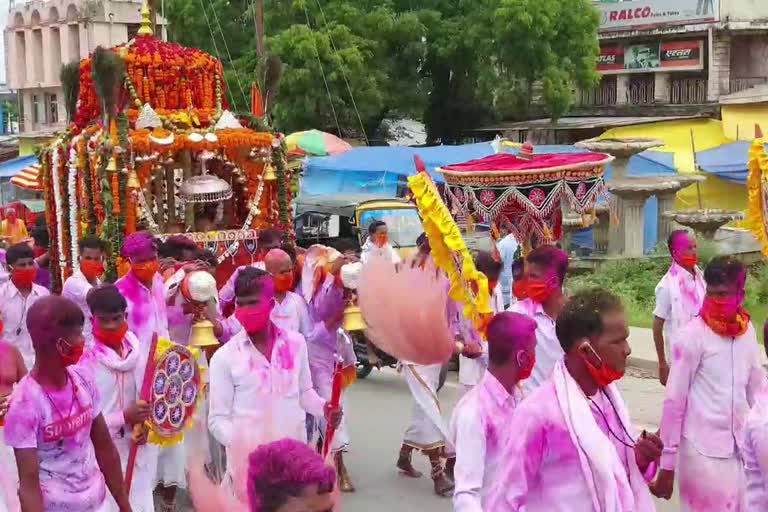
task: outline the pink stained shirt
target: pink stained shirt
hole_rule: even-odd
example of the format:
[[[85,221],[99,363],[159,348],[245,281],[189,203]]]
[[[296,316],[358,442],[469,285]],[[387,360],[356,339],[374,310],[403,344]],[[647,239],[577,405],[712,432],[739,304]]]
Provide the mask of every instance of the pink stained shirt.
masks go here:
[[[83,328],[83,333],[86,343],[87,349],[94,345],[92,321],[92,315],[86,301],[86,297],[88,293],[94,286],[87,279],[81,271],[77,269],[65,282],[63,286],[61,295],[71,300],[77,304],[83,313],[85,318],[85,322]],[[101,283],[97,280],[96,287]]]
[[[693,275],[677,264],[673,262],[669,270],[656,286],[655,293],[656,301],[653,315],[664,320],[665,353],[668,363],[671,363],[672,353],[671,346],[678,339],[677,332],[699,313],[706,293],[706,287],[701,270],[697,266]]]
[[[579,456],[579,451],[561,409],[553,379],[548,379],[518,406],[508,427],[508,440],[499,457],[500,463],[487,502],[486,510],[510,512],[591,512],[595,510],[590,490],[593,483],[586,480]],[[655,475],[656,465],[652,463],[639,481],[629,480],[635,500],[633,512],[650,512],[654,510],[647,484]],[[629,464],[636,465],[633,451],[609,434],[605,448],[616,450],[620,460],[630,474]],[[603,405],[607,400],[597,399],[598,404],[608,418],[613,430],[620,429],[618,416],[610,405]],[[590,403],[591,415],[602,432],[606,433],[605,423],[596,419],[600,415]],[[623,425],[633,437],[637,437],[631,425]],[[625,404],[614,403],[615,407],[625,409]]]
[[[0,286],[0,317],[3,322],[4,328],[2,339],[15,346],[21,353],[27,369],[32,369],[35,359],[34,351],[26,323],[27,313],[32,304],[41,298],[49,295],[49,290],[33,283],[31,292],[25,298],[12,282],[8,281]]]
[[[532,375],[523,382],[523,391],[527,395],[549,378],[557,362],[563,358],[564,352],[557,337],[555,330],[555,322],[544,310],[542,305],[530,299],[527,299],[513,303],[508,310],[530,316],[536,323],[536,346],[535,350],[536,358]]]
[[[746,422],[743,446],[743,456],[746,485],[745,499],[746,503],[746,511],[768,511],[768,391],[764,388],[757,398]]]
[[[5,442],[15,449],[37,449],[40,485],[45,511],[65,511],[94,512],[99,510],[106,497],[105,481],[96,461],[95,452],[90,436],[93,421],[101,415],[99,394],[89,369],[78,365],[68,368],[69,379],[63,391],[45,390],[29,375],[23,378],[14,393],[5,422]]]
[[[125,276],[119,279],[115,284],[128,303],[127,314],[129,329],[139,339],[139,346],[145,360],[149,351],[153,336],[169,338],[167,310],[164,285],[159,273],[154,276],[151,289],[139,281],[132,272],[128,272]]]
[[[681,340],[687,341],[673,345],[673,359],[667,385],[661,423],[661,437],[664,444],[661,468],[674,471],[678,449],[682,437],[686,438],[702,456],[719,458],[729,458],[740,449],[746,417],[755,395],[764,386],[765,374],[759,363],[759,352],[754,329],[750,322],[746,333],[736,338],[720,336],[710,329],[701,317],[696,317],[678,332]]]
[[[222,445],[229,445],[233,436],[233,425],[236,419],[244,417],[265,428],[272,427],[276,434],[306,442],[305,412],[322,418],[325,402],[313,389],[305,339],[298,333],[281,330],[275,327],[276,338],[269,362],[252,343],[245,331],[240,331],[215,353],[210,363],[210,406],[208,424],[212,434]]]
[[[451,444],[456,448],[455,485],[453,500],[454,512],[483,512],[484,496],[494,481],[500,460],[501,452],[511,432],[508,427],[520,398],[520,390],[511,395],[490,372],[485,372],[479,383],[462,398],[455,408],[451,419],[450,430]]]

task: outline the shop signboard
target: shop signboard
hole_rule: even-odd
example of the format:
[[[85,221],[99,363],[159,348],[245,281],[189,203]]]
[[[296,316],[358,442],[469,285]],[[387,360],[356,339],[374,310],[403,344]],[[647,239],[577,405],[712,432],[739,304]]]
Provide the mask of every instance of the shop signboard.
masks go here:
[[[630,0],[628,1],[600,1],[595,4],[601,15],[600,32],[646,29],[662,26],[713,23],[719,20],[719,0]]]
[[[603,74],[616,74],[703,70],[703,40],[685,40],[683,41],[667,41],[653,44],[617,45],[610,45],[602,46],[597,62],[597,71]]]

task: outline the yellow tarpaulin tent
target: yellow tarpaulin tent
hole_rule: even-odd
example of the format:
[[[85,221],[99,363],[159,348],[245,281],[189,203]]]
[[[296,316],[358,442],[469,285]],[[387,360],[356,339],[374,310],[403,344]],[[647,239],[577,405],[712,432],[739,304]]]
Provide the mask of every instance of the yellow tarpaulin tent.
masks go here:
[[[695,173],[694,145],[696,151],[707,150],[733,141],[725,136],[724,127],[721,121],[709,119],[690,119],[642,124],[616,128],[606,131],[600,138],[641,137],[664,140],[665,145],[653,150],[674,153],[674,165],[679,173]],[[743,211],[747,209],[747,195],[745,186],[726,181],[713,176],[708,176],[707,180],[699,186],[703,208],[718,208]],[[698,208],[698,196],[697,187],[691,186],[677,194],[676,208],[681,209]],[[739,222],[732,225],[738,226]]]

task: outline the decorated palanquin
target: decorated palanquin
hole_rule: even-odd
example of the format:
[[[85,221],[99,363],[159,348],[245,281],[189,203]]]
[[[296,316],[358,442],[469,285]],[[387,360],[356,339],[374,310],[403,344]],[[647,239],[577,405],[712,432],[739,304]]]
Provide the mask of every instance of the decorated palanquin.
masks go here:
[[[544,243],[554,243],[562,238],[562,206],[566,201],[572,210],[581,215],[588,215],[593,212],[596,201],[606,191],[603,177],[605,165],[614,158],[605,153],[536,154],[531,144],[525,144],[518,155],[501,153],[463,163],[445,166],[436,170],[444,176],[446,184],[444,193],[453,216],[457,218],[471,218],[509,228],[520,243],[529,248],[533,242]]]
[[[291,181],[297,178],[286,166],[284,137],[266,131],[260,118],[237,116],[228,110],[222,62],[201,51],[158,40],[153,35],[146,5],[142,10],[142,27],[134,40],[112,49],[101,48],[79,63],[79,73],[71,94],[78,99],[70,127],[40,153],[48,229],[52,242],[51,267],[55,288],[78,267],[78,238],[94,233],[107,241],[112,255],[107,264],[107,279],[115,279],[126,266],[117,256],[125,236],[139,229],[148,229],[161,238],[181,232],[215,253],[219,260],[218,280],[223,282],[236,266],[253,261],[258,230],[273,225],[291,232]]]
[[[749,151],[747,184],[748,198],[748,209],[747,222],[750,229],[760,244],[763,255],[768,258],[768,154],[766,150],[766,142],[759,131]]]

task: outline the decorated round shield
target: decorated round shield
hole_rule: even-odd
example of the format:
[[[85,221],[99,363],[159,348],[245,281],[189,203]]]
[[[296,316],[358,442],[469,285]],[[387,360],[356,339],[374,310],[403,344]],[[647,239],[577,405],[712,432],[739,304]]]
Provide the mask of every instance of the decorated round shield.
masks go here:
[[[151,397],[150,403],[151,407],[150,421],[154,432],[164,438],[171,438],[177,436],[194,415],[197,406],[199,394],[201,390],[201,377],[200,370],[195,357],[191,351],[185,347],[178,345],[172,345],[157,361],[152,382]]]

